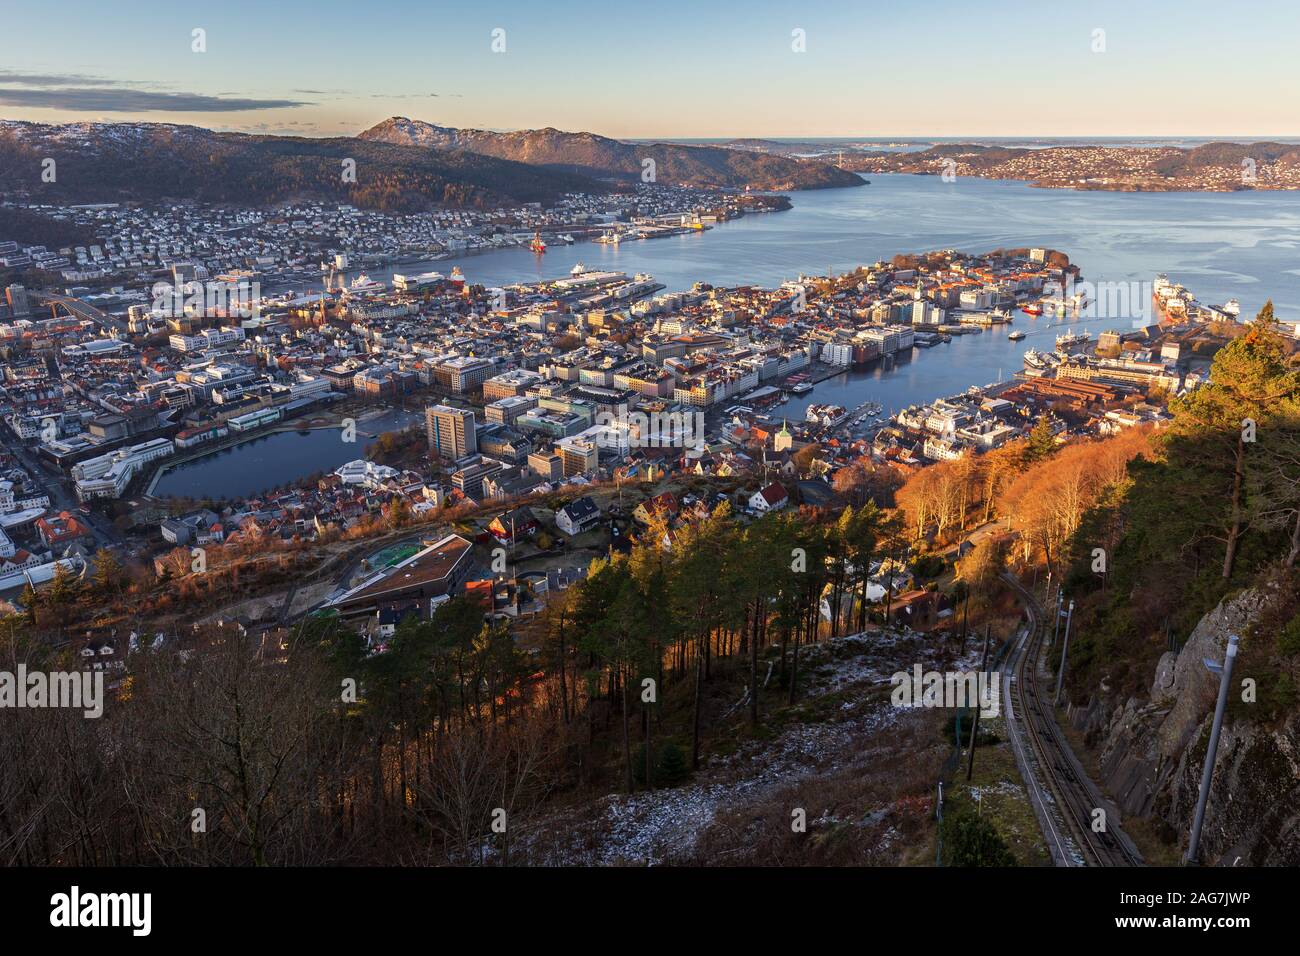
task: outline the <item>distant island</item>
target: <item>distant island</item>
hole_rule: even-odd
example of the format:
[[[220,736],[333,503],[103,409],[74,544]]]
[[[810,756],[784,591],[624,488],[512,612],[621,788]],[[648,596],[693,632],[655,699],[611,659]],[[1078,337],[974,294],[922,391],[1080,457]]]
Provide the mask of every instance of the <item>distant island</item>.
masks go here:
[[[1300,145],[1270,142],[1242,143],[1214,142],[1191,148],[1152,146],[1077,145],[1041,148],[1019,148],[970,144],[946,144],[911,152],[891,151],[866,153],[846,150],[837,158],[842,168],[859,172],[932,174],[1025,181],[1037,187],[1130,192],[1277,190],[1300,189]]]

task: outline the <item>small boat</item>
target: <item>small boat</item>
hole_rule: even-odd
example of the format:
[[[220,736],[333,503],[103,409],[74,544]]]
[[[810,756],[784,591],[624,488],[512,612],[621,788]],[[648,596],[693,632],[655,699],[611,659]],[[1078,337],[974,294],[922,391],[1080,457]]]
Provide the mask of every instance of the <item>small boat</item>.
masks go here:
[[[1020,330],[1016,330],[1008,333],[1008,339],[1012,341],[1018,341],[1023,339],[1026,337],[1026,333]]]

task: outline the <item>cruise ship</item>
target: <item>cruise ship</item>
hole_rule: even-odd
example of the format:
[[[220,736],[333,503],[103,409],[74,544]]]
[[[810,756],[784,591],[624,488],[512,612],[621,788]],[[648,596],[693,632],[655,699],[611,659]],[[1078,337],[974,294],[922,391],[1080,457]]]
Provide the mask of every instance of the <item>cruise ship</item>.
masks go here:
[[[1189,310],[1195,303],[1195,298],[1190,291],[1180,284],[1170,281],[1166,275],[1162,273],[1156,276],[1152,286],[1152,298],[1154,307],[1159,319],[1176,322],[1185,320]]]
[[[372,294],[384,292],[387,288],[384,283],[373,280],[367,275],[362,273],[353,280],[349,286],[349,292],[353,294]]]
[[[581,263],[577,263],[572,270],[568,278],[559,279],[554,282],[556,289],[562,292],[571,292],[590,289],[594,287],[605,286],[628,281],[626,273],[617,271],[590,270]]]
[[[410,275],[394,273],[393,278],[394,287],[402,291],[413,291],[423,288],[434,286],[444,281],[446,277],[440,272],[427,272],[415,275]]]

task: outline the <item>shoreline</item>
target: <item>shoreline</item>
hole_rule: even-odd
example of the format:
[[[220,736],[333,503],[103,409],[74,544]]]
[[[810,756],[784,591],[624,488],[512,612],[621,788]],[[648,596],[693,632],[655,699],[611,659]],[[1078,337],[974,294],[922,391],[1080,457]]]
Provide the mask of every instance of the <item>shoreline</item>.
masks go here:
[[[300,422],[296,420],[282,421],[250,433],[242,433],[233,440],[228,437],[222,441],[188,450],[186,456],[176,456],[160,461],[150,477],[141,496],[161,501],[172,501],[184,496],[169,495],[159,496],[155,494],[156,487],[167,473],[181,467],[261,439],[273,437],[278,434],[318,431],[340,428],[342,420],[351,416],[335,416],[338,420],[333,422],[319,420],[322,416],[317,415]],[[358,427],[358,433],[374,440],[383,432],[370,433],[362,431],[361,426],[367,422],[402,410],[398,407],[391,406],[375,409],[370,413],[354,419]]]

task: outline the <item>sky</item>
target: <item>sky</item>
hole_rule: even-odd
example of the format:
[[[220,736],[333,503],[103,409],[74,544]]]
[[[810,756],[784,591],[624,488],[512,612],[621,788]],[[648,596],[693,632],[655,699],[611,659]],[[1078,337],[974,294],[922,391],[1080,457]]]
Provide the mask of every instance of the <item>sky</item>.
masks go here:
[[[394,114],[450,126],[498,129],[553,127],[625,138],[792,137],[1206,136],[1238,139],[1300,135],[1300,72],[1292,66],[1300,33],[1300,2],[1169,0],[1073,3],[844,0],[840,2],[741,0],[533,0],[529,3],[248,0],[145,2],[138,0],[0,0],[0,117],[43,122],[136,121],[187,123],[223,130],[317,136],[353,135]]]

